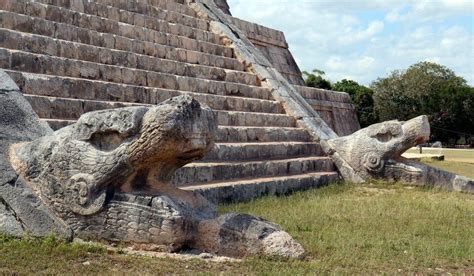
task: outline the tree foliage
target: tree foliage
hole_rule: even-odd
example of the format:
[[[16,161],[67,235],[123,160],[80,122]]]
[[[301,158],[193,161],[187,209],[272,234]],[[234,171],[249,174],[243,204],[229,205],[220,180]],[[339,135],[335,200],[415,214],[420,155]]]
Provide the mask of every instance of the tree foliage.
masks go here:
[[[315,69],[310,73],[306,71],[302,71],[305,78],[305,84],[310,87],[319,88],[330,90],[332,89],[330,81],[329,81],[324,78],[325,72],[317,69]]]
[[[432,139],[452,144],[462,137],[468,140],[472,139],[471,134],[474,130],[474,90],[469,87],[464,79],[458,76],[451,70],[445,66],[429,62],[420,62],[411,66],[405,71],[395,70],[387,77],[378,79],[372,83],[371,87],[374,92],[374,100],[375,110],[381,121],[395,119],[406,120],[422,114],[428,114],[432,128]]]
[[[434,97],[428,100],[428,104],[434,107],[437,107],[430,116],[432,129],[432,139],[437,140],[444,141],[450,144],[454,144],[460,139],[464,139],[466,143],[474,146],[474,87],[460,87],[458,88],[450,88],[442,90]]]
[[[344,79],[339,81],[333,85],[333,90],[338,91],[345,92],[349,94],[353,103],[355,107],[356,111],[361,127],[366,127],[370,125],[378,122],[378,117],[375,111],[374,107],[373,92],[370,88],[359,84],[352,80]]]

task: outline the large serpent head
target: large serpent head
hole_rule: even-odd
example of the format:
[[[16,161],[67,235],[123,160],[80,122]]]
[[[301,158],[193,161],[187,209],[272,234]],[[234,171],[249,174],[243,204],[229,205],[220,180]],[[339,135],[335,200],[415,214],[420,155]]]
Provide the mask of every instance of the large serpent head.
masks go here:
[[[215,206],[198,193],[178,189],[170,184],[170,180],[176,169],[205,155],[213,146],[217,123],[213,111],[187,96],[176,97],[154,107],[133,107],[86,113],[74,124],[54,132],[40,120],[9,76],[0,70],[0,132],[0,232],[18,236],[29,235],[41,237],[51,234],[56,234],[66,238],[78,237],[87,240],[118,242],[131,245],[141,249],[175,251],[184,248],[194,248],[208,252],[240,257],[252,254],[275,255],[284,257],[299,258],[304,255],[304,249],[279,227],[260,218],[247,215],[230,214],[219,217]]]
[[[133,107],[93,112],[85,114],[74,124],[33,141],[13,145],[10,149],[10,160],[18,175],[41,201],[39,208],[47,207],[75,236],[88,240],[119,242],[132,245],[139,249],[173,251],[183,248],[195,248],[214,253],[235,256],[245,256],[249,254],[277,255],[287,257],[301,257],[304,253],[303,248],[279,227],[262,219],[246,215],[232,214],[219,217],[215,206],[198,193],[178,189],[170,184],[170,179],[176,170],[186,164],[202,157],[213,147],[217,126],[214,114],[209,108],[200,106],[198,102],[189,97],[180,96],[153,107]]]
[[[404,122],[394,120],[376,124],[360,130],[350,135],[329,140],[328,143],[337,153],[346,162],[354,169],[356,173],[364,179],[377,178],[393,178],[396,180],[412,180],[409,178],[416,178],[421,177],[421,171],[414,167],[409,166],[401,155],[410,148],[417,145],[428,141],[430,133],[430,126],[426,116],[420,116]]]

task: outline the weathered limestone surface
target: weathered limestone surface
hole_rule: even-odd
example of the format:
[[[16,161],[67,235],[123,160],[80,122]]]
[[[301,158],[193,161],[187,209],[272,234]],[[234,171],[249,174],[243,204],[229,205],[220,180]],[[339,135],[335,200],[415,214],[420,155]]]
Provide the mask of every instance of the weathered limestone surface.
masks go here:
[[[216,5],[225,13],[229,15],[231,15],[231,14],[230,8],[227,2],[227,0],[215,0]]]
[[[262,219],[256,219],[252,216],[233,213],[222,215],[222,216],[215,220],[201,222],[198,227],[198,231],[202,233],[199,237],[196,242],[200,247],[208,248],[212,248],[214,252],[217,252],[223,255],[233,255],[237,252],[247,251],[248,253],[253,255],[260,254],[272,256],[281,256],[287,258],[293,258],[295,255],[300,256],[304,254],[303,248],[278,226]],[[251,248],[250,252],[246,247]]]
[[[253,254],[274,255],[299,259],[304,253],[303,248],[279,227],[262,219],[247,215],[225,215],[219,217],[215,206],[198,193],[178,189],[169,182],[176,170],[186,164],[201,158],[212,149],[217,128],[214,112],[188,96],[176,97],[152,107],[130,107],[92,112],[82,115],[76,123],[54,132],[39,120],[11,80],[2,71],[2,92],[0,100],[3,128],[24,129],[25,133],[14,132],[1,141],[2,152],[0,196],[0,231],[15,236],[21,236],[28,233],[37,236],[45,236],[51,233],[70,239],[74,236],[89,240],[122,242],[133,245],[140,249],[174,251],[189,247],[213,253],[239,257]],[[203,230],[204,225],[211,225],[219,239],[211,232]],[[285,238],[276,240],[275,235]]]
[[[12,210],[9,209],[6,204],[5,204],[0,201],[0,233],[10,236],[17,237],[21,237],[25,234],[24,229],[20,222],[19,222],[15,216],[15,215]]]
[[[340,136],[349,135],[360,129],[360,125],[358,121],[354,106],[351,101],[350,96],[346,93],[333,91],[303,86],[294,86],[303,97],[333,130]]]
[[[28,187],[24,185],[24,181],[11,166],[9,149],[12,144],[31,141],[45,135],[49,135],[53,132],[44,122],[40,122],[30,105],[23,97],[17,86],[4,72],[0,70],[0,188],[0,229],[17,237],[27,231],[31,236],[44,236],[50,233],[54,233],[65,238],[70,238],[70,229],[60,221],[33,195],[33,191]]]
[[[302,77],[302,74],[294,58],[290,51],[283,32],[260,25],[229,16],[229,18],[233,24],[239,28],[247,37],[261,52],[271,63],[275,69],[277,69],[291,84],[298,85],[304,85],[304,81]]]

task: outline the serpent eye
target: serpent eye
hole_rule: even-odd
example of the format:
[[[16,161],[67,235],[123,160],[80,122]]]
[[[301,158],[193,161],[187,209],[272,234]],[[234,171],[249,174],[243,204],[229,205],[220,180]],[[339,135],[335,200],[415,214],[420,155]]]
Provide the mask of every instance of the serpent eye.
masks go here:
[[[103,151],[112,151],[118,147],[123,143],[124,139],[125,138],[121,136],[119,132],[115,131],[109,131],[107,132],[97,132],[93,134],[92,135],[89,141],[96,149]]]
[[[391,124],[387,126],[386,126],[381,130],[379,130],[372,135],[370,136],[374,138],[375,138],[380,142],[384,143],[388,142],[394,138],[398,137],[401,135],[402,131],[401,126],[397,123],[393,124]]]
[[[375,136],[375,138],[379,141],[384,143],[390,141],[392,138],[393,137],[391,133],[389,132],[385,132],[387,133],[380,133]]]

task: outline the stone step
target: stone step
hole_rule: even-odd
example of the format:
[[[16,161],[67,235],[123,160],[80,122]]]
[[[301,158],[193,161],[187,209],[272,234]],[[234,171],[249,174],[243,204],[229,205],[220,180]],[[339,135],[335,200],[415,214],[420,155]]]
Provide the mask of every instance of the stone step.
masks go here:
[[[98,63],[106,65],[125,67],[129,68],[170,74],[211,80],[231,82],[256,86],[260,86],[259,80],[256,75],[247,72],[231,70],[203,65],[199,65],[165,59],[156,58],[151,56],[132,53],[126,51],[116,50],[79,43],[66,41],[38,35],[24,33],[7,29],[0,28],[0,47],[5,49],[16,50],[50,56],[62,57],[67,59]]]
[[[191,8],[186,5],[186,0],[100,0],[96,2],[103,3],[109,5],[113,4],[122,9],[127,9],[135,12],[142,13],[151,6],[161,9],[178,13],[192,17],[197,17],[196,13]],[[60,0],[62,1],[74,3],[75,0]],[[56,0],[49,0],[54,2]]]
[[[42,19],[0,10],[0,28],[3,28],[31,34],[35,34],[58,39],[62,41],[67,41],[90,45],[109,49],[113,49],[126,52],[145,55],[152,57],[208,66],[240,71],[244,71],[244,65],[236,59],[232,58],[195,51],[148,42],[121,37],[106,33],[101,33],[89,30]],[[45,39],[39,40],[36,45],[30,46],[34,49],[46,49],[43,51],[49,51],[50,45]],[[65,51],[69,50],[70,44],[61,43],[61,50]],[[126,56],[126,59],[133,63],[134,58]],[[19,45],[14,41],[8,41],[13,45]],[[62,31],[65,28],[69,30],[66,32]]]
[[[53,5],[79,12],[109,19],[110,20],[147,28],[162,32],[189,37],[200,40],[206,40],[211,36],[213,41],[219,41],[219,36],[213,33],[209,32],[208,24],[206,21],[190,16],[168,11],[160,8],[151,6],[137,11],[133,8],[115,1],[108,3],[104,1],[75,0],[72,6],[69,1],[57,1]],[[51,4],[51,0],[35,0],[44,4]],[[168,18],[173,19],[168,13],[175,13],[174,20],[167,20]],[[186,24],[181,24],[177,18],[179,17]]]
[[[146,17],[141,14],[131,17],[134,19],[129,25],[128,20],[121,21],[120,15],[119,10],[112,7],[105,6],[99,16],[94,8],[97,9],[97,5],[86,0],[80,7],[82,0],[75,0],[75,5],[71,7],[62,1],[55,1],[51,4],[51,0],[24,0],[20,1],[16,0],[3,0],[6,7],[15,12],[36,17],[41,17],[58,22],[72,24],[82,27],[89,28],[95,28],[96,31],[103,30],[118,30],[114,34],[121,35],[127,32],[131,33],[144,32],[153,32],[153,36],[160,35],[165,35],[169,40],[184,39],[191,39],[215,45],[220,45],[220,36],[206,30],[197,29],[178,24],[172,24],[156,18]],[[122,14],[123,18],[126,15]]]
[[[100,7],[96,8],[89,6],[89,10],[97,10],[97,15],[108,13],[109,14],[115,14],[117,9],[119,13],[120,20],[126,23],[132,24],[136,21],[135,16],[140,15],[146,16],[172,23],[179,24],[198,29],[205,30],[209,29],[208,22],[199,18],[195,17],[195,15],[190,15],[166,9],[166,7],[155,5],[151,5],[151,3],[145,3],[146,6],[138,8],[132,3],[130,6],[131,1],[118,1],[96,0],[93,2]],[[84,10],[87,10],[86,4],[90,1],[86,0],[83,0]],[[72,4],[69,9],[73,9],[80,11],[81,7],[76,8]],[[108,7],[106,12],[103,7]],[[156,4],[162,3],[162,1],[158,1]],[[77,1],[81,4],[81,0]]]
[[[242,179],[250,176],[267,177],[275,177],[285,175],[289,175],[302,174],[312,172],[326,172],[335,170],[334,164],[329,157],[305,157],[300,158],[277,160],[269,160],[246,162],[217,162],[219,163],[205,162],[191,163],[180,169],[174,174],[172,181],[173,184],[180,187],[198,185],[205,183],[223,181],[233,179]]]
[[[274,142],[278,141],[287,142],[293,141],[294,142],[307,142],[311,140],[305,129],[298,128],[268,127],[253,127],[231,126],[218,126],[218,131],[216,135],[216,142],[240,142],[244,143],[259,142]],[[50,125],[52,129],[56,130],[76,122],[76,120],[52,119],[41,119]]]
[[[12,77],[22,90],[26,94],[64,98],[104,101],[114,101],[134,103],[151,104],[157,104],[172,97],[183,95],[188,95],[216,110],[227,110],[266,113],[284,113],[282,105],[275,101],[242,97],[198,93],[128,85],[124,85],[99,81],[34,74],[7,70],[6,72]]]
[[[109,5],[113,3],[122,9],[127,9],[136,12],[142,13],[151,6],[161,10],[164,10],[184,15],[189,17],[196,18],[196,13],[191,8],[186,5],[186,0],[118,0],[106,1],[103,0],[94,2],[100,2]],[[81,0],[42,0],[42,2],[53,5],[60,5],[69,8],[76,6],[81,4]],[[36,0],[29,0],[34,1]]]
[[[214,161],[241,161],[277,159],[292,158],[311,156],[322,156],[323,153],[319,143],[309,142],[259,142],[257,143],[217,143],[213,150],[205,156],[202,160],[207,162]]]
[[[186,1],[182,0],[98,0],[94,1],[105,5],[117,7],[124,10],[135,12],[142,14],[147,14],[147,11],[153,8],[163,10],[170,11],[191,17],[197,18],[195,11],[186,5]],[[65,1],[73,2],[76,0],[62,0]]]
[[[244,94],[240,92],[247,90],[255,91],[258,95],[258,90],[267,90],[266,88],[244,84],[188,77],[158,72],[148,71],[123,67],[83,61],[36,54],[15,50],[0,48],[2,59],[1,68],[9,70],[48,75],[97,80],[116,83],[167,89],[203,93],[215,94],[219,91],[225,91],[226,94]]]
[[[117,108],[131,106],[142,106],[146,104],[140,104],[114,101],[116,102],[75,99],[53,97],[24,94],[25,98],[29,101],[33,108],[40,118],[51,119],[59,119],[74,120],[78,118],[84,113],[99,110]],[[264,126],[287,127],[295,127],[296,123],[294,118],[285,114],[278,114],[232,111],[224,111],[216,110],[218,124],[228,126]]]
[[[198,192],[212,202],[217,203],[246,202],[262,196],[285,195],[297,191],[320,187],[339,181],[339,175],[335,172],[317,172],[298,175],[262,178],[257,178],[216,183],[193,186],[180,187],[183,189]]]
[[[198,97],[212,97],[219,100],[215,103],[211,103],[214,101],[203,101],[217,109],[234,109],[240,111],[259,111],[273,113],[281,113],[283,111],[280,105],[274,106],[278,102],[270,100],[271,96],[270,91],[264,88],[239,85],[228,83],[226,85],[226,90],[209,89],[196,92],[183,91],[123,84],[78,78],[74,78],[30,73],[10,70],[5,70],[19,85],[28,94],[35,94],[60,97],[75,98],[94,99],[101,100],[133,102],[155,104],[171,97],[182,95],[183,93],[192,95]],[[2,65],[1,52],[0,53],[0,67],[7,67]],[[48,87],[48,89],[42,89],[38,90],[38,87]],[[218,108],[219,105],[228,108]],[[238,100],[240,99],[244,100],[244,102]]]
[[[284,141],[295,141],[304,142],[311,141],[311,138],[308,133],[305,129],[300,128],[268,127],[246,127],[248,126],[241,127],[231,126],[233,127],[221,126],[220,125],[217,140],[221,142],[261,142]]]
[[[49,34],[59,32],[62,37],[81,36],[89,37],[88,32],[93,31],[101,33],[107,33],[109,39],[114,39],[115,43],[124,44],[130,48],[134,47],[133,41],[140,41],[159,44],[174,47],[228,57],[233,57],[233,49],[216,43],[220,41],[211,42],[203,41],[156,31],[141,27],[110,20],[100,17],[80,13],[60,7],[34,2],[21,3],[14,0],[3,0],[8,3],[2,9],[15,13],[48,20],[49,26],[30,26],[31,29],[45,28],[52,28],[52,22],[61,23],[57,25],[58,29],[50,29]],[[73,27],[84,28],[85,32],[77,33],[77,29]],[[44,31],[48,34],[48,29]]]

